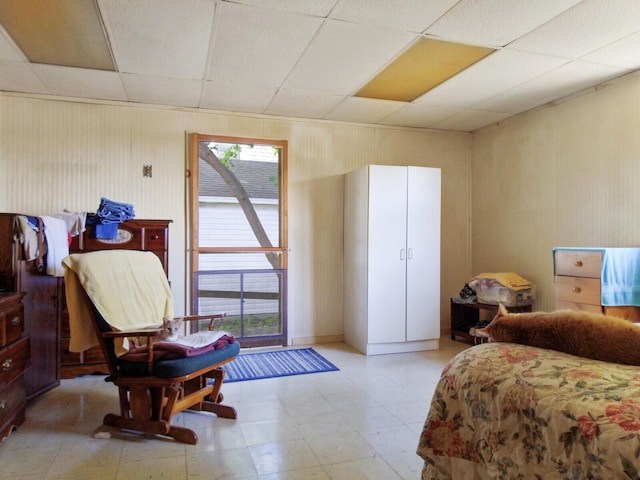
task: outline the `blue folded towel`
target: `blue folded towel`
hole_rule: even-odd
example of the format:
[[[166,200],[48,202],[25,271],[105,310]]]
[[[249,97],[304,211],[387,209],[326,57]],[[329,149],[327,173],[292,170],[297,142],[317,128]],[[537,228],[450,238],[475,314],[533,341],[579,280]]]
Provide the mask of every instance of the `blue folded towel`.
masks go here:
[[[87,216],[87,224],[96,224],[96,237],[100,239],[115,239],[117,236],[118,224],[127,220],[135,217],[135,214],[133,205],[121,202],[116,202],[102,197],[99,207],[95,215],[91,214]]]
[[[100,224],[119,223],[135,217],[134,209],[133,205],[125,203],[112,201],[104,197],[102,197],[97,213],[100,218]]]
[[[112,240],[117,238],[118,223],[109,223],[105,224],[96,224],[95,228],[96,238],[106,240]]]

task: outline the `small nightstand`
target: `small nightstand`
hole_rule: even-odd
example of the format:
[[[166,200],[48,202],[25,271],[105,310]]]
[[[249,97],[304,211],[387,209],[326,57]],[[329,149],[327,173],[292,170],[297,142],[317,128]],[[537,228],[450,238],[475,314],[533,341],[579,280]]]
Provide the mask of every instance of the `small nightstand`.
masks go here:
[[[486,312],[487,319],[492,319],[497,312],[499,306],[479,303],[456,303],[452,297],[450,306],[451,310],[451,339],[456,341],[456,336],[468,341],[476,343],[476,337],[470,335],[470,329],[476,326],[481,319],[481,312]],[[532,312],[532,305],[526,305],[507,307],[510,313]]]

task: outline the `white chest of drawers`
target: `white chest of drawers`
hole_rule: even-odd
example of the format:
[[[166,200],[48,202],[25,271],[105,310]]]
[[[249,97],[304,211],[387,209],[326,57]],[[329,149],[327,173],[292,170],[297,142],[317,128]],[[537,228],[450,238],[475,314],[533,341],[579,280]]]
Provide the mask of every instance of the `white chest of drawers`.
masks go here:
[[[554,252],[554,262],[555,306],[557,310],[564,309],[586,311],[594,313],[602,313],[635,321],[640,321],[640,307],[629,305],[604,306],[602,302],[603,274],[603,261],[607,250],[611,251],[616,249],[600,249],[556,248]]]

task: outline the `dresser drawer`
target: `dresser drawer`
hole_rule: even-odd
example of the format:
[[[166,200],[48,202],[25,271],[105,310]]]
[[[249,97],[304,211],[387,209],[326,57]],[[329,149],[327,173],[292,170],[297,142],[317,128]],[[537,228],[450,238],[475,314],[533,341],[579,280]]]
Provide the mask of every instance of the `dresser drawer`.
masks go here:
[[[559,300],[555,302],[555,310],[567,310],[580,311],[597,314],[603,314],[601,305],[588,304],[584,303],[580,303],[565,301],[559,301]]]
[[[159,251],[163,251],[168,249],[168,242],[167,233],[165,228],[146,228],[144,234],[144,249],[147,250]]]
[[[0,390],[0,426],[2,426],[14,416],[19,411],[24,408],[26,400],[26,392],[23,378],[17,378],[7,386],[1,389]]]
[[[7,346],[0,351],[0,390],[2,389],[23,373],[29,365],[29,338],[25,337]]]
[[[601,278],[602,258],[602,252],[597,251],[575,250],[557,250],[555,253],[555,275],[597,278]]]
[[[630,321],[634,323],[640,323],[640,307],[634,306],[604,306],[603,309],[605,315],[624,319]]]
[[[588,278],[564,276],[555,276],[555,295],[556,301],[562,301],[585,304],[597,305],[601,305],[601,284],[599,278]]]
[[[18,339],[21,335],[24,329],[24,320],[23,305],[20,303],[0,313],[0,348],[11,343]]]

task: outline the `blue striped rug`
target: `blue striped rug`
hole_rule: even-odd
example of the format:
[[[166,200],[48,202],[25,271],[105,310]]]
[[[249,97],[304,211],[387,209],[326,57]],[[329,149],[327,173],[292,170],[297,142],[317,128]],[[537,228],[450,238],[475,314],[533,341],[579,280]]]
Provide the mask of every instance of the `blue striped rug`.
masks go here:
[[[285,350],[256,353],[240,354],[231,362],[223,366],[226,372],[225,382],[233,382],[315,373],[340,370],[312,348],[301,349]]]

